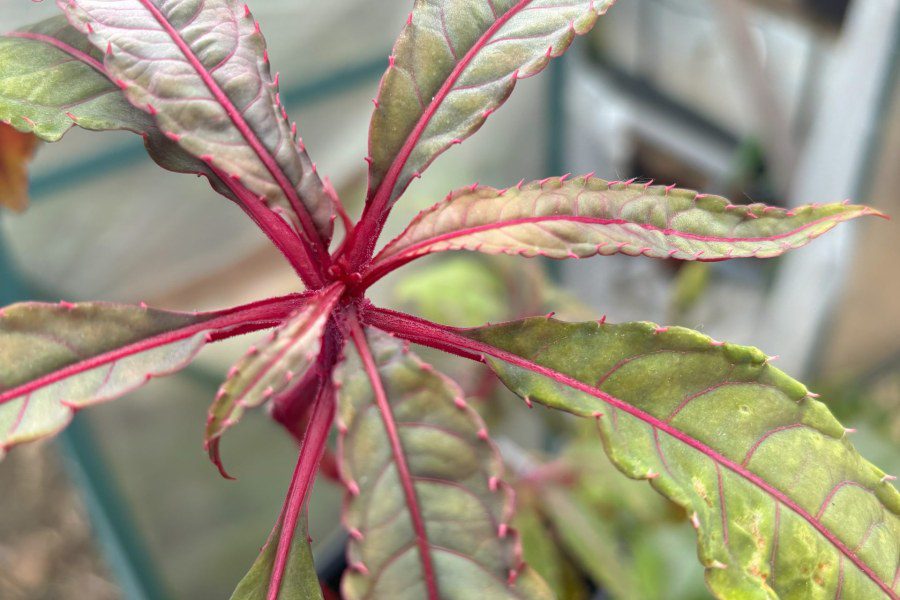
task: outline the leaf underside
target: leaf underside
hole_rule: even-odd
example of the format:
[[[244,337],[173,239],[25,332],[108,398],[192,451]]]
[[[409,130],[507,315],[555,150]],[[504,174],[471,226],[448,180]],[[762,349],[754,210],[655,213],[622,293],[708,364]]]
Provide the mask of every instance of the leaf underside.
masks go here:
[[[452,250],[469,250],[492,254],[508,254],[566,259],[621,253],[661,258],[711,261],[745,257],[768,258],[802,246],[842,221],[878,212],[866,207],[841,204],[803,206],[789,210],[757,204],[733,205],[725,198],[664,186],[614,182],[586,176],[569,180],[553,178],[503,190],[486,187],[463,188],[417,216],[406,230],[381,251],[378,262],[407,261],[424,254]]]
[[[263,37],[245,5],[231,0],[183,0],[165,3],[158,0],[58,0],[59,6],[96,47],[105,52],[104,64],[111,78],[119,83],[130,103],[154,114],[159,127],[187,151],[225,174],[239,176],[242,185],[272,206],[280,207],[299,228],[307,211],[320,237],[327,242],[332,230],[333,205],[280,104],[277,83],[272,79]]]
[[[499,478],[502,466],[498,454],[482,432],[485,426],[473,409],[465,404],[456,385],[417,359],[397,342],[380,334],[369,334],[396,423],[425,527],[428,558],[433,566],[440,598],[546,598],[548,591],[532,571],[520,565],[515,534],[506,528],[513,510],[511,493]],[[368,379],[355,353],[339,370],[336,381],[340,381],[338,427],[342,432],[340,446],[341,474],[351,493],[344,520],[351,535],[348,550],[349,567],[341,586],[346,599],[373,597],[418,600],[429,597],[411,512],[404,495],[397,464]],[[510,575],[518,570],[514,585],[509,584]]]
[[[202,324],[212,317],[160,311],[133,306],[90,303],[75,305],[57,305],[29,303],[14,305],[0,310],[0,456],[11,446],[51,435],[66,426],[74,412],[89,405],[114,399],[141,386],[153,377],[169,374],[186,366],[205,343],[207,336]],[[162,340],[140,348],[141,343]]]
[[[384,182],[390,189],[392,202],[442,152],[472,135],[509,96],[517,80],[535,75],[543,69],[552,57],[560,56],[569,46],[575,36],[586,33],[612,4],[611,0],[417,0],[408,22],[394,48],[390,66],[383,78],[370,128],[370,157],[369,198],[373,197]]]
[[[297,525],[291,544],[289,557],[286,565],[278,600],[322,600],[322,592],[313,561],[313,557],[308,539],[307,517],[303,515]],[[230,600],[269,600],[269,588],[274,567],[282,523],[279,521],[262,551],[250,570],[240,582],[232,595]]]
[[[769,365],[766,356],[754,348],[713,342],[708,337],[684,328],[660,329],[646,322],[617,325],[592,323],[572,324],[541,318],[467,331],[466,335],[510,354],[488,360],[509,388],[522,397],[582,416],[595,417],[607,453],[620,471],[633,478],[650,479],[654,488],[686,508],[698,530],[699,554],[710,587],[719,597],[868,598],[897,595],[896,572],[900,549],[900,495],[881,471],[863,459],[848,441],[844,429],[823,404],[813,399],[806,387]]]

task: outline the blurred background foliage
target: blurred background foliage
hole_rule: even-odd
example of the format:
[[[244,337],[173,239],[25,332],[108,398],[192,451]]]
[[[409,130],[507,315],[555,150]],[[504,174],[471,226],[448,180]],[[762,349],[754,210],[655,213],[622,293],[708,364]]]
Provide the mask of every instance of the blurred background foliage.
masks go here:
[[[736,201],[786,205],[849,198],[900,215],[900,83],[900,0],[620,0],[600,26],[542,77],[522,82],[508,104],[468,144],[447,153],[412,187],[393,215],[385,237],[395,236],[415,213],[472,181],[498,186],[575,170],[615,180],[638,177],[726,195]],[[224,372],[247,342],[240,340],[210,347],[184,374],[155,383],[111,405],[79,415],[71,432],[54,444],[15,450],[0,467],[0,599],[227,597],[267,537],[289,480],[295,449],[261,411],[249,416],[223,443],[224,461],[239,481],[224,482],[206,460],[200,440],[207,407]],[[900,235],[895,224],[864,222],[836,231],[785,260],[694,264],[617,257],[562,263],[458,254],[422,260],[377,284],[373,300],[460,327],[555,311],[563,319],[649,320],[699,329],[710,335],[781,354],[781,368],[809,383],[855,433],[860,451],[889,472],[900,472],[900,264]],[[142,301],[169,309],[207,310],[297,289],[291,270],[236,208],[213,194],[202,181],[157,171],[134,136],[73,131],[62,144],[39,147],[31,184],[33,205],[27,213],[0,218],[0,294],[4,303],[22,299]],[[625,479],[608,464],[592,427],[538,408],[529,411],[482,367],[422,350],[422,355],[459,381],[488,421],[518,495],[525,556],[564,599],[611,598],[707,598],[689,520],[647,485]],[[287,104],[320,171],[330,176],[354,215],[365,188],[365,148],[371,96],[412,2],[264,0],[252,6],[266,34]],[[311,498],[311,533],[322,579],[335,584],[343,567],[344,534],[340,526],[341,490],[324,477]],[[52,3],[6,2],[0,20],[4,31],[55,13]]]

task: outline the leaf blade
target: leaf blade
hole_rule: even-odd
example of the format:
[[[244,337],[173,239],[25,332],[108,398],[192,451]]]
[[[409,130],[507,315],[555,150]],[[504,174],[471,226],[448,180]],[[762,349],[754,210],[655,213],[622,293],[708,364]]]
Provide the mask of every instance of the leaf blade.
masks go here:
[[[662,186],[611,182],[586,176],[573,179],[555,178],[502,190],[486,187],[464,188],[450,194],[446,200],[419,214],[400,236],[388,244],[377,257],[375,271],[391,268],[428,253],[455,250],[468,250],[491,254],[515,254],[528,257],[545,256],[556,259],[579,258],[620,253],[686,260],[713,261],[746,257],[770,258],[801,246],[845,220],[881,213],[866,207],[841,204],[811,205],[788,210],[760,205],[733,205],[725,198]]]
[[[393,187],[392,179],[398,183],[394,198],[404,189],[415,173],[423,171],[434,158],[458,140],[465,139],[478,129],[490,113],[507,99],[516,80],[539,73],[552,56],[559,56],[566,50],[576,34],[586,33],[613,2],[502,0],[473,3],[456,0],[419,0],[392,53],[392,63],[384,77],[372,119],[370,135],[370,198],[385,179]],[[454,99],[454,95],[470,96],[486,86],[484,97]],[[459,123],[443,123],[454,109]],[[423,140],[435,137],[442,139],[424,148]]]
[[[485,356],[508,386],[519,395],[554,408],[597,419],[606,451],[618,468],[631,478],[650,479],[654,488],[691,511],[710,587],[723,598],[738,593],[753,597],[771,597],[774,592],[805,597],[842,591],[854,597],[896,597],[895,563],[900,553],[900,495],[884,473],[863,459],[848,442],[843,428],[822,404],[812,399],[806,387],[769,365],[764,354],[756,349],[714,342],[707,337],[683,328],[658,328],[645,322],[614,326],[597,323],[565,324],[544,317],[474,330],[457,330],[378,308],[366,312],[365,322],[408,340],[475,358]],[[801,446],[812,444],[817,451],[805,455],[777,453],[770,442],[765,463],[744,462],[757,440],[784,425],[778,419],[803,423]],[[705,368],[692,370],[692,377],[679,376],[663,363],[636,371],[631,355],[658,357],[674,352],[698,358]],[[748,380],[749,399],[726,388],[717,395],[703,378],[715,380],[730,364],[735,378]],[[694,398],[716,398],[727,406],[720,411],[699,411],[714,421],[678,416]],[[662,349],[660,353],[621,353],[630,342]],[[840,515],[827,514],[841,492],[843,504]],[[757,394],[755,387],[762,382],[770,387],[768,396]],[[755,415],[754,410],[768,417],[752,420],[734,415]],[[672,473],[679,468],[688,471],[679,481]],[[779,535],[759,526],[777,524]],[[776,569],[766,562],[771,552]],[[827,446],[826,460],[818,452]],[[697,463],[690,478],[692,460]]]
[[[95,49],[83,34],[70,25],[64,16],[57,16],[0,36],[0,121],[9,123],[20,131],[30,133],[47,142],[57,142],[74,126],[93,131],[126,130],[143,136],[148,152],[157,164],[170,171],[205,175],[216,190],[234,201],[238,199],[225,183],[206,165],[186,152],[161,133],[150,115],[130,104],[120,89],[109,78],[102,62],[104,55]]]
[[[106,77],[101,54],[61,15],[0,36],[0,70],[4,74],[0,81],[0,120],[9,123],[21,131],[32,133],[45,141],[56,142],[75,125],[91,130],[129,130],[139,133],[146,131],[154,125],[150,116],[134,107],[126,100],[119,89]]]
[[[760,596],[806,584],[805,593],[827,593],[843,585],[861,595],[893,594],[891,556],[900,556],[900,494],[885,480],[882,472],[862,459],[845,439],[844,430],[823,405],[812,399],[805,387],[768,365],[766,357],[757,350],[728,344],[717,347],[705,336],[676,327],[664,332],[648,324],[601,325],[589,324],[572,325],[542,319],[522,321],[516,354],[533,355],[535,339],[553,339],[556,346],[574,344],[595,351],[604,344],[604,360],[616,352],[607,346],[618,342],[617,350],[631,343],[641,343],[641,353],[627,354],[607,366],[587,365],[590,360],[566,368],[548,356],[534,361],[557,373],[571,373],[568,381],[556,383],[603,400],[618,414],[597,417],[605,448],[616,465],[631,477],[650,478],[656,489],[691,510],[699,530],[700,548],[710,586],[721,595],[737,589]],[[794,464],[785,465],[786,455],[769,456],[761,465],[751,462],[768,436],[788,436],[798,422],[811,439],[803,440],[837,461],[854,485],[867,490],[874,502],[850,511],[846,504],[841,515],[823,520],[835,494],[846,482],[821,484]],[[732,397],[713,384],[687,394],[682,385],[673,382],[673,371],[654,361],[654,370],[637,371],[636,362],[652,353],[700,352],[731,365],[732,377],[755,391]],[[515,392],[583,416],[594,416],[598,404],[583,396],[564,399],[560,392],[537,391],[538,381],[496,360],[491,363]],[[854,547],[865,542],[854,529],[841,525],[855,513],[874,510],[884,516],[889,534],[858,554]],[[810,536],[810,529],[821,536],[819,547],[798,561],[789,554],[801,547],[788,536],[761,531],[765,525],[794,528],[794,536]],[[697,411],[689,418],[686,407],[709,394],[735,411],[722,409],[704,422]],[[750,427],[751,419],[734,420],[736,411],[771,411],[797,404],[790,414],[761,419]],[[498,331],[473,331],[470,336],[503,347]],[[765,385],[774,395],[750,409],[757,385]],[[800,583],[815,561],[826,561],[818,579]],[[733,440],[724,442],[706,427],[724,426]],[[683,466],[699,460],[710,460],[715,468]],[[602,381],[598,388],[573,383]],[[815,493],[815,499],[797,498],[799,493]],[[636,399],[635,393],[651,396],[653,401]],[[721,373],[707,365],[714,374],[701,376],[713,379]],[[825,477],[828,470],[818,469],[812,474]],[[785,481],[787,475],[797,478],[791,486]],[[762,557],[771,553],[771,565]],[[674,393],[659,389],[667,384]]]
[[[390,404],[386,407],[395,420],[397,435],[413,487],[413,499],[400,493],[403,468],[395,464],[386,423],[381,422],[386,406],[377,402],[366,375],[355,356],[340,368],[339,415],[341,474],[351,494],[344,520],[351,534],[348,557],[351,566],[342,585],[344,595],[352,599],[371,595],[395,598],[478,597],[548,597],[543,583],[527,568],[514,576],[519,567],[514,534],[507,526],[512,510],[508,489],[499,482],[500,458],[487,441],[478,415],[461,401],[460,392],[451,382],[402,349],[398,342],[371,335],[380,380]],[[428,584],[427,564],[433,569],[433,580]],[[510,574],[516,582],[514,588],[509,585]],[[418,514],[421,527],[414,525]]]
[[[298,305],[297,297],[286,297],[217,313],[176,313],[135,306],[94,303],[56,305],[35,303],[13,305],[0,310],[0,456],[14,445],[55,434],[67,424],[73,412],[95,403],[111,400],[142,386],[151,378],[168,374],[186,366],[209,339],[267,327]]]
[[[270,74],[264,40],[248,9],[232,0],[200,1],[158,5],[150,0],[128,0],[113,6],[101,0],[58,1],[74,25],[84,32],[96,47],[105,50],[104,64],[112,79],[121,82],[125,95],[133,104],[150,112],[167,135],[190,153],[229,176],[236,174],[250,191],[282,209],[313,243],[323,247],[332,236],[333,203],[282,111],[276,85]],[[142,29],[141,37],[134,35],[135,28]]]

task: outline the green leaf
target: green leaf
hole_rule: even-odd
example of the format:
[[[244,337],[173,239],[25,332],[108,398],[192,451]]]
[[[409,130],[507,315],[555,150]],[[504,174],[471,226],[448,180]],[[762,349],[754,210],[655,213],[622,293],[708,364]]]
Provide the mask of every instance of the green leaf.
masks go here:
[[[457,386],[409,353],[401,344],[383,335],[370,335],[375,358],[364,345],[362,364],[356,353],[340,368],[336,380],[340,382],[338,417],[341,473],[350,493],[344,520],[351,535],[348,550],[349,568],[343,579],[344,598],[382,598],[418,600],[425,598],[547,598],[550,594],[538,575],[520,564],[515,533],[508,527],[513,511],[512,495],[500,479],[502,464],[477,413],[465,403]]]
[[[243,358],[229,370],[228,378],[219,390],[209,410],[205,435],[205,444],[212,460],[224,473],[219,455],[219,444],[222,434],[241,419],[246,409],[257,407],[302,383],[305,375],[315,363],[322,345],[322,339],[325,328],[332,311],[343,290],[343,286],[333,286],[290,316],[279,328],[270,333],[264,342],[251,347]]]
[[[321,600],[323,596],[313,561],[313,557],[308,539],[307,518],[303,515],[292,538],[289,558],[277,598],[281,600]],[[230,600],[267,600],[271,597],[269,589],[275,562],[282,524],[280,519],[262,551],[250,570],[240,582],[232,595]]]
[[[304,296],[294,295],[259,302],[218,312],[192,314],[163,311],[145,307],[99,303],[68,304],[23,303],[0,309],[0,456],[13,445],[52,435],[66,426],[74,412],[90,405],[114,399],[142,386],[152,378],[166,375],[185,367],[207,341],[273,326],[302,303]]]
[[[0,121],[9,123],[21,131],[33,133],[45,141],[56,142],[75,125],[92,130],[130,130],[140,134],[153,126],[152,118],[129,103],[118,88],[106,77],[101,53],[93,47],[81,33],[69,25],[64,16],[58,16],[0,37]]]
[[[593,323],[572,324],[538,318],[465,332],[465,336],[478,341],[469,348],[483,351],[500,377],[519,396],[579,415],[596,418],[606,452],[619,469],[632,478],[650,479],[654,488],[686,508],[698,530],[699,553],[711,589],[720,597],[897,597],[896,566],[900,557],[900,495],[883,472],[864,460],[848,441],[845,429],[805,387],[770,365],[768,357],[754,348],[718,343],[697,332],[681,328],[659,328],[646,322],[617,325]]]
[[[75,125],[88,130],[128,130],[143,136],[150,156],[162,167],[175,172],[201,174],[207,177],[218,192],[234,200],[238,199],[207,165],[192,156],[160,132],[151,116],[131,105],[122,92],[107,76],[102,53],[95,49],[83,34],[69,25],[64,16],[57,16],[0,37],[0,121],[9,123],[20,131],[32,133],[44,141],[56,142]]]
[[[571,180],[555,178],[502,190],[486,187],[463,188],[417,216],[404,233],[387,245],[377,258],[376,273],[393,268],[424,254],[453,250],[469,250],[492,254],[515,254],[529,257],[546,256],[556,259],[577,258],[620,253],[663,258],[710,261],[744,257],[769,258],[801,246],[834,227],[837,223],[865,215],[881,215],[869,207],[840,204],[812,205],[788,210],[760,205],[733,205],[725,198],[662,186],[610,182],[585,175]]]
[[[504,320],[509,317],[509,301],[503,281],[491,266],[474,256],[454,256],[405,275],[395,286],[394,294],[398,303],[412,311],[434,321],[472,326],[484,323]]]
[[[187,0],[173,3],[154,0],[127,0],[111,3],[107,0],[74,0],[60,3],[73,25],[86,34],[91,42],[105,53],[104,64],[109,76],[121,86],[129,102],[153,114],[160,128],[189,152],[225,176],[237,176],[248,191],[283,210],[312,242],[330,239],[334,206],[281,105],[276,81],[272,80],[264,38],[245,4],[230,0]]]
[[[37,147],[38,140],[33,134],[20,132],[8,125],[0,122],[0,208],[5,207],[17,212],[23,212],[28,206],[28,165],[32,159]]]
[[[204,325],[211,317],[160,311],[131,306],[92,303],[75,305],[55,305],[31,303],[10,306],[0,311],[0,456],[11,446],[54,434],[67,425],[74,412],[89,405],[114,399],[145,384],[152,377],[165,375],[185,367],[205,343],[207,331]]]
[[[473,134],[510,95],[517,80],[532,76],[544,69],[551,57],[562,55],[576,36],[588,32],[611,4],[613,0],[417,0],[408,22],[394,47],[390,66],[383,78],[371,124],[369,146],[370,150],[369,199],[379,196],[376,204],[387,205],[398,197],[414,177],[420,174],[442,152]]]

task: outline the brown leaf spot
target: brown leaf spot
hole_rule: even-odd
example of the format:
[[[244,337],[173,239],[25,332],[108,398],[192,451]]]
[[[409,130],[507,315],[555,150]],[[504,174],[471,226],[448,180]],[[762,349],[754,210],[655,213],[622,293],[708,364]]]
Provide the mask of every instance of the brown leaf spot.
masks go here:
[[[707,490],[705,486],[701,480],[693,477],[692,482],[692,486],[697,494],[704,502],[709,508],[713,508],[713,502],[709,495]]]

